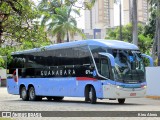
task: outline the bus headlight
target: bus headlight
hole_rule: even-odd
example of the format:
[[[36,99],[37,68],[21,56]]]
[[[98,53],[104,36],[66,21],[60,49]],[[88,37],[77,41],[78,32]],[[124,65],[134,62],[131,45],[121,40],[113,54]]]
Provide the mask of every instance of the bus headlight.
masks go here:
[[[118,89],[123,88],[121,86],[117,86]]]
[[[142,88],[146,89],[148,87],[145,85],[141,85],[141,89]]]

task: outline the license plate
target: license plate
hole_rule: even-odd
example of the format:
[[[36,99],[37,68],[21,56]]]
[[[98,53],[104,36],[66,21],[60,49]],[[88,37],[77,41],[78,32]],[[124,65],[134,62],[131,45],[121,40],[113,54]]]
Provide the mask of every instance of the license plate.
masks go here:
[[[130,93],[130,96],[136,96],[136,93]]]

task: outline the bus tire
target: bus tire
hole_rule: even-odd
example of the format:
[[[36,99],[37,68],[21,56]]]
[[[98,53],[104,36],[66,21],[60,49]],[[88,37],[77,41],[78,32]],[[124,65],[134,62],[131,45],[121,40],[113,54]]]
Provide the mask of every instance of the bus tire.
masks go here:
[[[35,88],[33,86],[29,88],[29,100],[32,101],[36,101],[37,99],[36,93],[35,92]]]
[[[84,94],[85,94],[85,102],[86,102],[90,101],[89,97],[89,93],[90,87],[88,86],[86,86]]]
[[[54,97],[52,98],[56,101],[62,101],[64,97]]]
[[[124,104],[125,103],[125,99],[118,99],[119,104]]]
[[[41,96],[37,96],[36,99],[38,101],[42,101],[42,97]]]
[[[49,101],[50,101],[54,98],[49,96],[48,96],[47,99]]]
[[[23,101],[28,101],[29,99],[28,93],[24,85],[20,90],[20,95]]]
[[[90,102],[91,104],[95,104],[97,100],[96,94],[95,90],[93,86],[90,87],[89,96]]]

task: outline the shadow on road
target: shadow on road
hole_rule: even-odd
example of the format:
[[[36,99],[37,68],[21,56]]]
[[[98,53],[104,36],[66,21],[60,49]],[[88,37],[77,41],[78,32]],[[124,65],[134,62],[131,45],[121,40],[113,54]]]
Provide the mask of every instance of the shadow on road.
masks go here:
[[[24,102],[29,103],[29,102],[44,103],[50,103],[63,104],[67,103],[72,104],[77,104],[81,105],[79,104],[83,105],[87,104],[88,105],[92,103],[78,100],[67,100],[57,101],[44,99],[41,101],[23,101],[20,99],[18,100],[7,100],[4,102],[8,101],[9,102],[13,102],[17,101],[19,103],[20,102]],[[139,103],[127,103],[127,101],[126,99],[126,103],[122,104],[119,104],[117,100],[113,100],[110,102],[106,101],[108,102],[101,100],[103,101],[97,101],[96,104],[93,105],[114,105],[121,106],[121,105],[125,106],[126,104],[126,106],[131,105],[129,106],[135,105],[133,106],[138,105],[136,106],[143,105],[147,105],[144,103],[145,104]]]

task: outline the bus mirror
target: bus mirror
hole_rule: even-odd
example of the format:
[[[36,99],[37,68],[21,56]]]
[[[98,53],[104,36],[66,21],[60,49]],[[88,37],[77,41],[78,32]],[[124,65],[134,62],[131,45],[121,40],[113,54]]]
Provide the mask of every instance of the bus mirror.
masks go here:
[[[112,67],[115,67],[115,60],[112,54],[108,53],[104,53],[102,52],[98,54],[101,54],[99,55],[105,56],[109,59]]]
[[[149,59],[150,65],[150,67],[155,66],[153,64],[153,60],[151,56],[145,54],[141,54],[142,56],[143,57]]]

